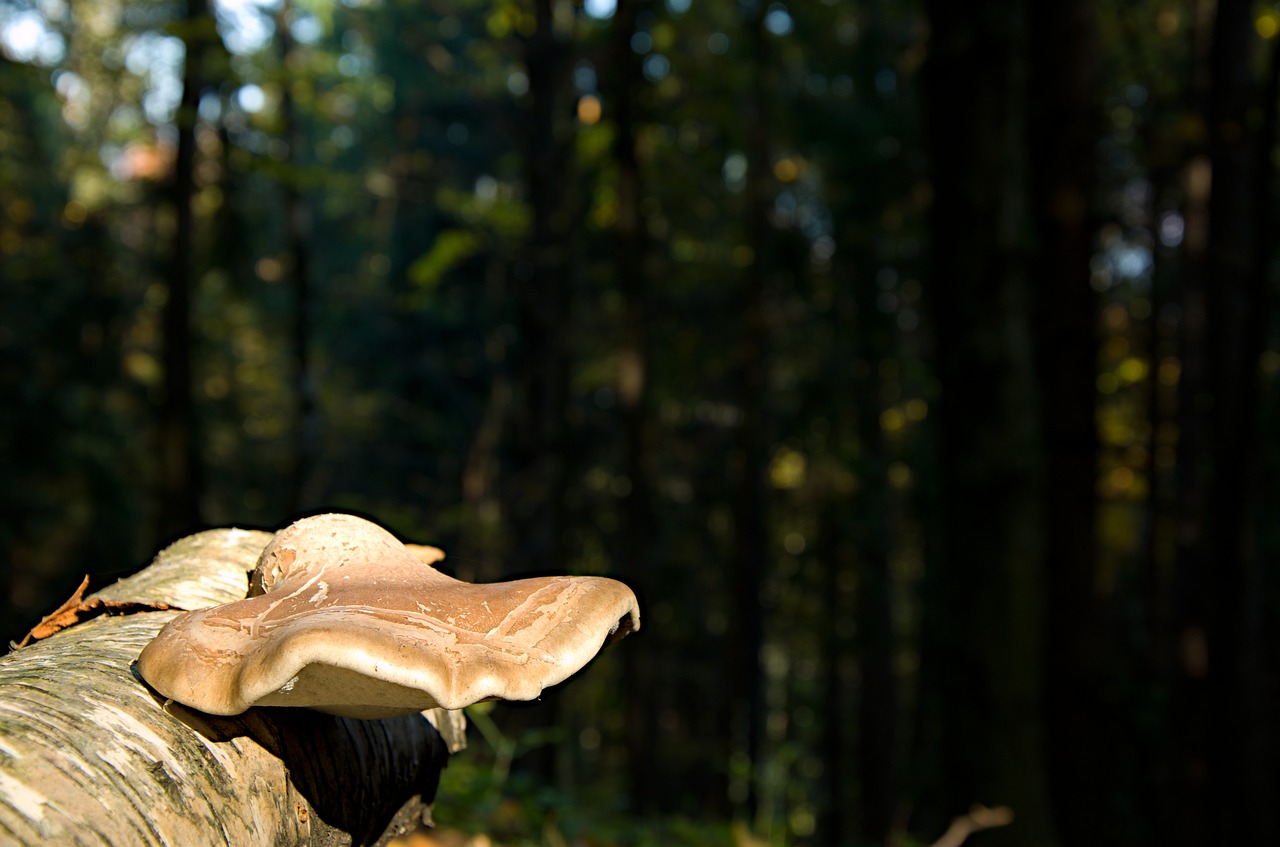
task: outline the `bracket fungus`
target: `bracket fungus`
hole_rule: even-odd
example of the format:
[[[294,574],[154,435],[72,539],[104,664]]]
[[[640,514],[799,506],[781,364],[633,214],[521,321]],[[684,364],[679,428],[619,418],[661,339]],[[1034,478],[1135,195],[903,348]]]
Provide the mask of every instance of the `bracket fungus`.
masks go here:
[[[350,515],[328,514],[300,520],[278,533],[261,553],[246,599],[178,616],[143,650],[136,665],[141,676],[159,693],[186,706],[217,715],[236,715],[255,705],[307,707],[345,717],[372,719],[408,714],[436,707],[454,710],[488,699],[530,700],[585,666],[606,643],[640,628],[636,596],[621,582],[601,577],[546,577],[477,585],[453,579],[429,565],[439,554],[432,548],[408,548],[378,525]]]

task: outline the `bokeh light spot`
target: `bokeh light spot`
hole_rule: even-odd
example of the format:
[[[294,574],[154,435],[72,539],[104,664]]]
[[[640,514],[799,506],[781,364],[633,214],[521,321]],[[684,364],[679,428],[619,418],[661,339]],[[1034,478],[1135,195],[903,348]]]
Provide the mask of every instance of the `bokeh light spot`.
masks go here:
[[[593,95],[588,95],[579,99],[578,103],[577,112],[578,119],[583,123],[589,125],[594,125],[601,119],[602,113],[602,107],[600,99]]]

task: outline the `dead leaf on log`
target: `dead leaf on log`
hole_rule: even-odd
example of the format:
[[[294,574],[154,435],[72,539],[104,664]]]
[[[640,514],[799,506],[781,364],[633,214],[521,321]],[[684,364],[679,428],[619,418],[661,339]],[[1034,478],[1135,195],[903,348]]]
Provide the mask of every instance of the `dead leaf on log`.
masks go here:
[[[182,610],[169,604],[111,600],[97,597],[84,600],[84,594],[88,587],[90,579],[87,574],[71,597],[53,612],[46,616],[17,644],[11,644],[12,649],[20,649],[75,625],[103,614],[120,615],[148,611]]]

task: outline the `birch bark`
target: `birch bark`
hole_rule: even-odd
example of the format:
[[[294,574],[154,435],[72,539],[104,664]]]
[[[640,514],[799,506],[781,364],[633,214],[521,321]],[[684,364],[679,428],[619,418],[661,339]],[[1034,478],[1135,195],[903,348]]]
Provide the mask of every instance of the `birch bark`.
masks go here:
[[[93,618],[0,658],[0,844],[127,845],[376,845],[429,819],[430,804],[448,754],[446,743],[424,715],[375,722],[343,719],[301,709],[254,709],[232,719],[204,715],[160,698],[136,677],[132,667],[138,653],[177,611],[159,611]],[[249,572],[270,534],[224,528],[188,536],[160,553],[151,566],[88,597],[196,609],[244,597]],[[460,740],[456,716],[441,715],[446,736]]]

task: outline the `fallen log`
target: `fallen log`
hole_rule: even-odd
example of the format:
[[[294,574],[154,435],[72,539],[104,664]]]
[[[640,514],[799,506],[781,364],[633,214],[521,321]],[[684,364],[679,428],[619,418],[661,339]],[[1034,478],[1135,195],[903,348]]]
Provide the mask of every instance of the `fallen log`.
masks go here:
[[[168,701],[143,684],[133,667],[140,652],[180,610],[200,609],[245,597],[248,577],[271,534],[224,528],[190,536],[165,549],[146,570],[67,605],[99,616],[77,623],[72,613],[65,628],[0,658],[0,844],[113,845],[353,845],[380,844],[426,821],[449,747],[423,714],[369,721],[341,718],[304,709],[257,707],[234,717],[213,717]],[[437,710],[434,716],[455,745],[460,742],[459,717]]]

